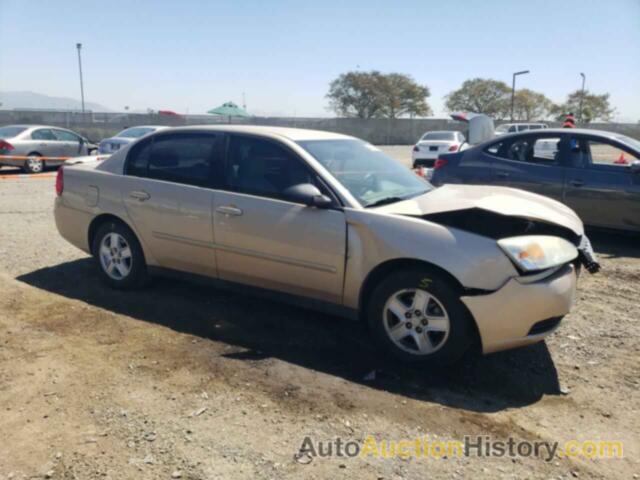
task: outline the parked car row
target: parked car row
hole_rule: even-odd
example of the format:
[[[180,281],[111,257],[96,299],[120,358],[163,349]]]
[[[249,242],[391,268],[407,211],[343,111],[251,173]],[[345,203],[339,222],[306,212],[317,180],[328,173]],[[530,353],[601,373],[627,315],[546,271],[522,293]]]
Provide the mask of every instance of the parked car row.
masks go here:
[[[9,166],[18,167],[29,173],[40,173],[47,167],[56,167],[61,165],[70,158],[96,154],[108,155],[116,151],[122,146],[132,142],[147,134],[168,127],[160,126],[141,126],[125,129],[114,137],[102,140],[98,146],[81,135],[71,130],[52,126],[40,125],[10,125],[0,128],[0,166]]]

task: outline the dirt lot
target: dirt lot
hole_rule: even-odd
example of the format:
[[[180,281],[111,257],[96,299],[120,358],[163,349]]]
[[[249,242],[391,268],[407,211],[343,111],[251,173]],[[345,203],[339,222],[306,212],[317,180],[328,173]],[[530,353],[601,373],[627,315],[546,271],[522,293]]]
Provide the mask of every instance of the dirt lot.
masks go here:
[[[339,319],[239,294],[231,294],[168,280],[158,280],[148,289],[133,293],[110,292],[100,284],[89,258],[58,237],[52,216],[53,178],[0,179],[0,478],[98,479],[335,478],[391,479],[420,478],[639,478],[640,389],[640,248],[638,240],[593,233],[592,237],[604,267],[602,274],[581,276],[577,306],[547,343],[484,357],[470,355],[459,367],[449,370],[426,371],[390,363],[375,356],[359,326]],[[382,441],[420,438],[461,440],[464,435],[533,441],[614,440],[624,441],[624,459],[555,458],[550,463],[538,458],[375,458],[371,457],[293,458],[307,435],[316,441],[364,439],[369,434]],[[403,161],[410,157],[410,147],[390,150]]]

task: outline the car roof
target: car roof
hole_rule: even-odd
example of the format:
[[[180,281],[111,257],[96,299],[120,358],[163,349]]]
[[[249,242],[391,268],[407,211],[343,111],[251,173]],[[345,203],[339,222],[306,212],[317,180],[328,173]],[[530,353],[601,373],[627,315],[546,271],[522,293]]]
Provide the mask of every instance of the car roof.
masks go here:
[[[122,132],[123,131],[135,128],[152,128],[157,129],[162,128],[162,129],[171,127],[164,125],[132,125],[134,126],[130,126],[123,128]]]
[[[621,133],[593,129],[577,128],[546,128],[548,129],[536,130],[528,130],[520,132],[507,134],[498,136],[491,139],[478,145],[483,147],[509,139],[523,137],[543,135],[546,136],[553,136],[553,134],[569,134],[567,133],[601,137],[619,141],[618,138],[625,135]]]
[[[423,136],[432,133],[454,133],[452,134],[458,133],[462,133],[456,130],[435,130],[433,131],[428,131],[423,134]]]
[[[246,125],[202,125],[200,126],[193,126],[175,127],[171,129],[171,132],[182,131],[219,131],[233,133],[242,133],[251,134],[269,137],[283,137],[292,141],[311,140],[340,139],[354,139],[354,137],[332,132],[317,130],[281,127]]]

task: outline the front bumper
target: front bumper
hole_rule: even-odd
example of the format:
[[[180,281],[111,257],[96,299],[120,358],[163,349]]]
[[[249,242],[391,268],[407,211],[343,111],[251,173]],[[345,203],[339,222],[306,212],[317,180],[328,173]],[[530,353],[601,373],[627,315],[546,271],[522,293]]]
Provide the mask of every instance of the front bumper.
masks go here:
[[[483,353],[489,353],[531,344],[539,341],[554,331],[559,323],[559,319],[570,311],[574,301],[577,277],[574,266],[570,263],[547,277],[527,284],[527,277],[512,278],[500,289],[487,295],[467,296],[461,298],[475,319],[481,339]]]

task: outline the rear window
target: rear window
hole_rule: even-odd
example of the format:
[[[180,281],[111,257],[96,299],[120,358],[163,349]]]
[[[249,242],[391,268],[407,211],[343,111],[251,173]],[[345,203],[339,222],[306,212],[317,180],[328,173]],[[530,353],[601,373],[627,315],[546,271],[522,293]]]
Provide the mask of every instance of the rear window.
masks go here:
[[[455,132],[427,132],[422,138],[422,140],[435,140],[444,141],[455,140]]]
[[[4,127],[0,127],[0,138],[9,139],[7,138],[12,138],[20,134],[26,130],[26,127],[8,126]]]

